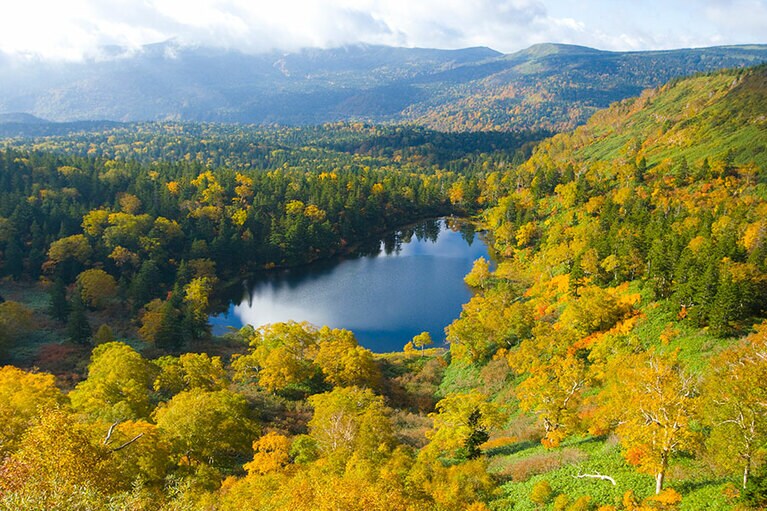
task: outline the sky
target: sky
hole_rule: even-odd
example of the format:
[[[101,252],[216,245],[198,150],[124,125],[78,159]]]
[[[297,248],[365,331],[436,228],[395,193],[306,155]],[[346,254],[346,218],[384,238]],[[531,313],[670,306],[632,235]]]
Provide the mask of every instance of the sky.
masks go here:
[[[273,50],[291,51],[307,47],[332,47],[360,43],[413,47],[459,48],[485,45],[507,54],[541,42],[578,44],[608,50],[643,50],[751,43],[767,43],[767,0],[228,0],[7,0],[0,3],[0,52],[52,59],[76,60],[104,56],[103,47],[115,45],[137,51],[143,45],[173,40],[182,45],[225,47],[252,53]]]

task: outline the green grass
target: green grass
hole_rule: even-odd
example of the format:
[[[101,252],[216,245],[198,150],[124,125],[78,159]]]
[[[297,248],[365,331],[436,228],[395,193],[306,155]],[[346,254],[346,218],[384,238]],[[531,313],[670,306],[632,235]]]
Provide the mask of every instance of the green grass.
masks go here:
[[[439,395],[443,396],[453,393],[471,392],[470,391],[482,388],[482,382],[480,376],[481,368],[475,365],[463,364],[453,362],[447,367],[441,384],[439,388]]]
[[[623,459],[619,446],[614,438],[594,437],[574,437],[565,440],[559,448],[549,450],[538,444],[533,445],[528,442],[518,446],[512,445],[489,452],[490,470],[501,477],[514,465],[549,455],[556,456],[557,452],[569,454],[568,458],[573,458],[576,452],[578,461],[569,464],[570,459],[564,459],[561,466],[533,476],[524,481],[506,480],[501,486],[502,494],[496,501],[496,509],[512,509],[516,511],[536,511],[542,509],[528,498],[534,485],[543,479],[549,482],[555,494],[567,494],[571,503],[582,496],[590,496],[595,505],[619,505],[625,493],[631,489],[640,500],[654,494],[655,482],[653,476],[639,473]],[[683,495],[680,511],[728,510],[735,504],[725,496],[724,489],[733,482],[709,475],[703,462],[688,459],[673,461],[667,480],[666,488],[673,488]],[[593,478],[577,478],[583,474],[595,474],[608,475],[616,480],[615,487],[609,481]],[[553,508],[550,503],[545,509]]]
[[[613,440],[607,441],[603,438],[587,437],[574,437],[564,441],[557,449],[548,450],[541,445],[521,450],[508,456],[495,456],[490,459],[491,467],[496,471],[501,471],[514,463],[523,463],[543,454],[561,451],[578,452],[582,460],[574,464],[566,463],[555,469],[532,477],[526,481],[508,481],[502,485],[503,497],[515,503],[514,510],[527,510],[531,511],[541,509],[528,498],[534,485],[541,480],[547,480],[556,494],[567,494],[571,501],[583,496],[590,496],[593,502],[600,504],[618,504],[626,491],[632,490],[640,497],[650,496],[654,488],[654,479],[650,476],[639,474],[622,459],[619,446]],[[612,476],[616,482],[615,487],[608,481],[590,478],[576,478],[581,474],[598,474]]]

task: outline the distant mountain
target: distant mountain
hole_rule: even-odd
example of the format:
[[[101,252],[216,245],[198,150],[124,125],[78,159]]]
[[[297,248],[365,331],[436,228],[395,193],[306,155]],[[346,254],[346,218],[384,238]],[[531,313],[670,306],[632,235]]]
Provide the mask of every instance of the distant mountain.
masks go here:
[[[767,45],[739,46],[648,52],[611,52],[576,46],[543,44],[498,59],[484,67],[498,65],[498,69],[463,83],[444,80],[434,89],[430,100],[414,104],[403,113],[406,117],[429,127],[444,130],[472,130],[517,128],[570,129],[585,122],[592,114],[616,101],[637,95],[646,88],[658,86],[674,78],[720,69],[753,65],[767,60]]]
[[[12,112],[10,113],[0,113],[0,124],[43,124],[48,122],[46,120],[27,113]]]
[[[124,124],[113,121],[87,121],[53,122],[42,119],[29,114],[0,114],[0,138],[30,138],[52,136],[63,136],[75,133],[91,133],[119,127]]]
[[[375,121],[409,121],[443,130],[469,130],[535,128],[562,129],[584,122],[595,110],[672,78],[715,69],[751,65],[767,60],[767,45],[722,47],[654,52],[608,52],[577,46],[542,44],[506,56],[488,48],[441,50],[360,45],[325,50],[309,49],[297,52],[251,55],[229,50],[183,47],[170,42],[148,46],[132,54],[113,47],[110,58],[73,63],[20,60],[0,54],[0,112],[23,112],[57,121],[75,121],[100,119],[117,121],[174,120],[294,124],[309,124],[357,119]]]

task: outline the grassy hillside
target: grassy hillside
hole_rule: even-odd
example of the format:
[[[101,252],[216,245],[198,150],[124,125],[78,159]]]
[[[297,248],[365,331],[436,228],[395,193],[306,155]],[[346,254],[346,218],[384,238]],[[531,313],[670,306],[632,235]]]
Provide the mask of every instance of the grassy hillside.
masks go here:
[[[490,469],[505,481],[498,502],[516,509],[701,509],[728,509],[757,504],[767,437],[763,419],[764,385],[765,318],[767,293],[767,158],[763,152],[767,144],[767,66],[680,79],[597,113],[585,126],[542,142],[525,164],[486,179],[481,197],[496,205],[487,209],[484,216],[501,258],[493,274],[478,264],[467,279],[479,291],[448,330],[452,359],[441,388],[445,393],[482,389],[507,410],[512,419],[489,441]],[[741,439],[746,430],[755,434],[745,445]]]

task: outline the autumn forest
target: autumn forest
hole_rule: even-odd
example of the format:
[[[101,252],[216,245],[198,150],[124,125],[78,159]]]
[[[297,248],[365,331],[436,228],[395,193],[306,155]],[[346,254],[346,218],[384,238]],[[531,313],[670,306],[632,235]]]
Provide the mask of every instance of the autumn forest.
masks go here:
[[[562,123],[537,122],[547,130],[440,131],[416,125],[348,121],[302,126],[183,122],[79,123],[0,128],[0,492],[0,510],[375,510],[566,511],[744,510],[767,508],[767,69],[764,65],[691,75],[613,103],[570,131],[553,133]],[[222,303],[222,288],[248,276],[355,254],[386,233],[423,219],[465,218],[490,239],[491,260],[478,259],[464,280],[474,294],[445,331],[445,343],[425,333],[403,341],[399,352],[374,353],[359,343],[353,331],[308,323],[302,318],[213,335],[208,315]]]

